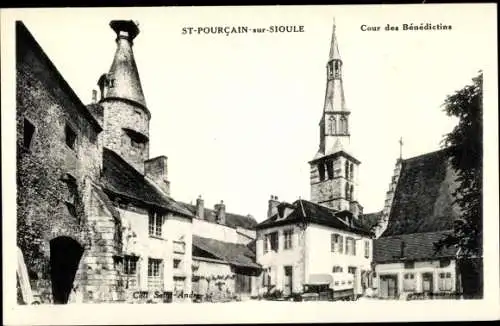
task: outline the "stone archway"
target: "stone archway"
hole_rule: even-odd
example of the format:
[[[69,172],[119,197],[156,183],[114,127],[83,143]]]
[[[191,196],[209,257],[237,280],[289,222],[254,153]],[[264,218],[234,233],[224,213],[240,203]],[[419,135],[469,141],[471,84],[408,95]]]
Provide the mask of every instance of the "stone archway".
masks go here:
[[[77,241],[69,237],[64,236],[60,236],[50,240],[50,268],[53,302],[56,304],[65,304],[67,303],[72,289],[73,283],[82,255],[84,251],[84,247]]]

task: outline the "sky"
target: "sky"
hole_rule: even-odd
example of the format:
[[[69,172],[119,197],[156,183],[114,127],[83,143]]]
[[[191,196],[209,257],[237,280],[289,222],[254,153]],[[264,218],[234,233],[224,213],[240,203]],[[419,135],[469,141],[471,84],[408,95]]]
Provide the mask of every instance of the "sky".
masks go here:
[[[134,42],[134,53],[148,107],[152,115],[150,126],[150,157],[167,155],[172,198],[193,203],[200,194],[209,208],[223,199],[227,211],[243,215],[251,214],[258,221],[265,220],[270,194],[290,202],[299,198],[310,199],[309,164],[319,147],[319,122],[323,109],[326,81],[326,66],[334,17],[343,67],[344,89],[347,106],[350,110],[351,152],[361,163],[359,170],[358,200],[366,212],[381,211],[400,149],[398,139],[403,138],[403,159],[439,149],[443,135],[451,131],[457,121],[446,116],[441,106],[446,97],[468,84],[490,61],[491,40],[480,36],[491,29],[491,23],[481,19],[482,9],[469,8],[464,16],[462,8],[441,11],[430,5],[415,11],[412,6],[400,7],[397,14],[380,6],[309,7],[157,8],[31,10],[18,14],[83,103],[89,103],[99,76],[109,70],[116,49],[115,34],[108,25],[111,19],[133,19],[139,22],[140,33]],[[275,34],[185,35],[181,33],[183,27],[214,26],[268,27],[272,25],[303,25],[306,32]],[[418,24],[422,23],[453,25],[449,31],[383,31],[385,25]],[[363,25],[381,26],[382,32],[361,31]]]

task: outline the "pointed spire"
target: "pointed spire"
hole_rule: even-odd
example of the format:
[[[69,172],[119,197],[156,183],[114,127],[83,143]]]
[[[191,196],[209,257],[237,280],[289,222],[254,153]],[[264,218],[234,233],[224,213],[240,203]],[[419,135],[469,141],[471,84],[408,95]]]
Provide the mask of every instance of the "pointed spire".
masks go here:
[[[135,21],[117,20],[110,21],[110,27],[116,32],[117,36],[116,41],[117,47],[112,65],[107,75],[108,81],[108,88],[105,98],[120,98],[129,100],[137,103],[146,108],[146,104],[137,68],[132,49],[134,39],[139,33],[138,25]]]
[[[329,61],[336,59],[341,60],[339,51],[338,46],[338,44],[336,36],[336,29],[335,16],[333,19],[333,25],[331,41],[331,45],[329,55]]]

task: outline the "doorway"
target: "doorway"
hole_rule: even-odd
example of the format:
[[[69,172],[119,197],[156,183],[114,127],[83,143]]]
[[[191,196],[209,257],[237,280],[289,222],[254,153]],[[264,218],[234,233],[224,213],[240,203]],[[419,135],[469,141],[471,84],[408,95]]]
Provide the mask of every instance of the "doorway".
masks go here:
[[[292,281],[293,275],[293,270],[292,266],[284,266],[284,283],[283,296],[287,297],[292,295],[293,287]]]
[[[422,273],[422,291],[425,293],[432,293],[433,291],[433,274],[429,272],[425,273]]]
[[[66,304],[68,301],[70,293],[72,289],[73,283],[79,263],[83,253],[84,249],[79,243],[71,238],[62,236],[55,238],[50,241],[50,269],[53,300],[55,304]]]
[[[396,298],[398,294],[397,281],[397,275],[380,275],[380,285],[379,283],[380,291],[380,296],[384,298]]]

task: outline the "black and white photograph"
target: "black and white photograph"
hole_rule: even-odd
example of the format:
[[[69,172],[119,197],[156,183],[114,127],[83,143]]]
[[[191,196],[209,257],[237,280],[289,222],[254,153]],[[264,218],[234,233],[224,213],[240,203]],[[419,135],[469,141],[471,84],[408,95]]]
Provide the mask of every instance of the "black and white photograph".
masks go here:
[[[496,5],[481,4],[441,5],[82,8],[2,9],[2,185],[4,268],[4,310],[8,307],[10,324],[127,323],[188,323],[466,320],[499,318],[498,118]],[[103,311],[104,320],[88,319],[95,311]]]

